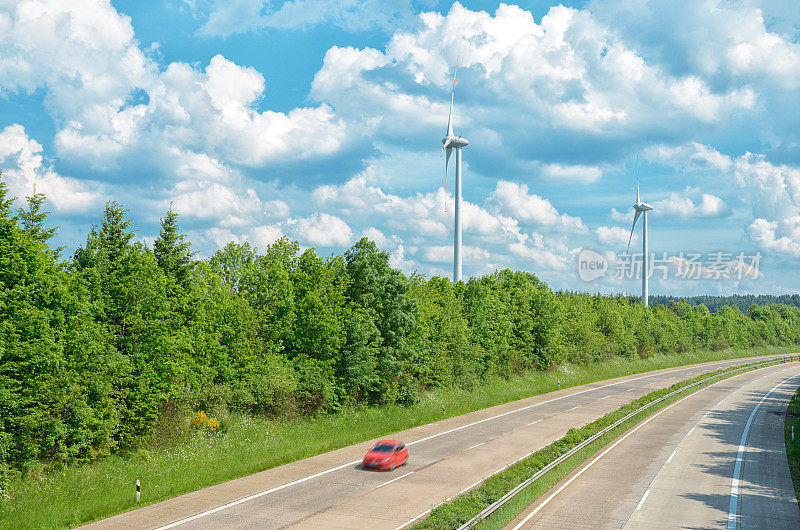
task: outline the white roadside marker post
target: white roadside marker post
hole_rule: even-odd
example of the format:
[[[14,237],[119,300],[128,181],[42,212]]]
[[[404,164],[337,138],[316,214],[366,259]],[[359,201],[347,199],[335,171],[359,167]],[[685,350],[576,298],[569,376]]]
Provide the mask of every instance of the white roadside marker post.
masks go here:
[[[138,504],[140,501],[140,480],[137,479],[136,482],[136,503]]]

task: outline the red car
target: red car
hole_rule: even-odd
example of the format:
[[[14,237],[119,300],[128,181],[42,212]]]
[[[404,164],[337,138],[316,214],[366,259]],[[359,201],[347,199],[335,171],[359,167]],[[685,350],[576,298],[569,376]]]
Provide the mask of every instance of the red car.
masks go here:
[[[380,469],[392,471],[395,468],[406,464],[408,457],[408,450],[404,443],[396,440],[380,440],[374,444],[372,448],[365,455],[361,466],[366,469]]]

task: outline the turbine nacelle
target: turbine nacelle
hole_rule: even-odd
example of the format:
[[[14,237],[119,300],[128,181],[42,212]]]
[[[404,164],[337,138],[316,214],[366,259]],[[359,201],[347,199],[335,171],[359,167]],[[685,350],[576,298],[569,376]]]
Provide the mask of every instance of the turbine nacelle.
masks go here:
[[[632,206],[637,212],[644,212],[653,210],[653,206],[647,203],[643,202],[638,202]]]
[[[441,140],[445,148],[459,148],[467,146],[470,143],[466,139],[460,136],[447,136]]]

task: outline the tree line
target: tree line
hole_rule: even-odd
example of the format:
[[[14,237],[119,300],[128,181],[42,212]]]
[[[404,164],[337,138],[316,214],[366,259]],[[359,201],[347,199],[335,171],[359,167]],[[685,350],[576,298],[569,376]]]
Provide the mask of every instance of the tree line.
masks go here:
[[[456,284],[445,278],[406,275],[390,266],[389,255],[364,238],[340,255],[321,256],[284,237],[261,251],[246,243],[231,243],[207,259],[196,259],[172,209],[162,218],[159,236],[150,247],[136,240],[130,212],[112,200],[75,253],[64,260],[50,242],[56,229],[47,226],[44,195],[35,192],[17,211],[0,179],[0,484],[34,462],[65,463],[95,459],[144,442],[169,409],[179,403],[194,410],[224,407],[229,411],[292,418],[389,403],[413,404],[426,389],[450,386],[469,388],[491,376],[508,378],[526,370],[547,370],[563,363],[591,363],[615,357],[638,358],[659,353],[797,343],[800,338],[800,309],[783,305],[752,306],[744,313],[730,305],[712,313],[704,306],[693,307],[683,301],[648,308],[628,297],[595,296],[554,291],[532,273],[504,270]]]
[[[704,295],[688,297],[679,297],[659,295],[650,295],[650,304],[668,305],[673,302],[683,301],[692,306],[697,306],[704,305],[712,312],[716,312],[720,309],[727,306],[736,306],[740,311],[745,312],[753,305],[761,305],[781,304],[796,307],[800,307],[800,294],[766,295],[737,294],[728,296],[720,296]]]

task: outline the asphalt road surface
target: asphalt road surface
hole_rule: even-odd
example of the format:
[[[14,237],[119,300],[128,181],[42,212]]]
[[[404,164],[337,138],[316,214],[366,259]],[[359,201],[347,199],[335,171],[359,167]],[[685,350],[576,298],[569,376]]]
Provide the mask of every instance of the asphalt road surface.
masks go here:
[[[402,528],[427,515],[431,508],[478,484],[486,477],[564,435],[569,428],[581,426],[640,396],[699,374],[748,361],[740,359],[668,369],[575,387],[466,414],[386,436],[403,440],[409,445],[410,457],[407,465],[390,472],[363,471],[357,464],[373,441],[368,441],[189,493],[91,524],[90,528],[350,528],[391,529]]]
[[[800,529],[800,515],[789,473],[785,450],[783,424],[788,403],[800,384],[800,366],[795,362],[761,369],[727,379],[701,390],[626,433],[546,493],[507,527],[512,529],[529,528],[777,528]]]

